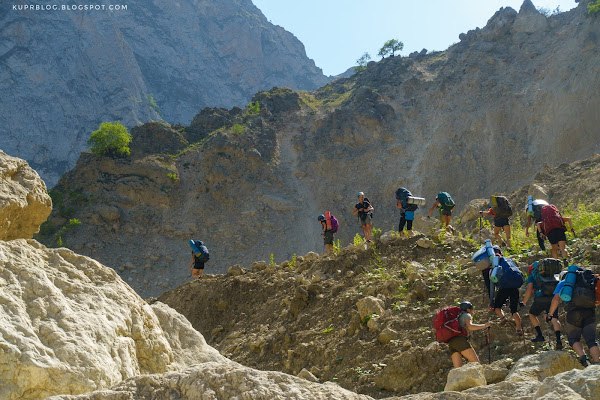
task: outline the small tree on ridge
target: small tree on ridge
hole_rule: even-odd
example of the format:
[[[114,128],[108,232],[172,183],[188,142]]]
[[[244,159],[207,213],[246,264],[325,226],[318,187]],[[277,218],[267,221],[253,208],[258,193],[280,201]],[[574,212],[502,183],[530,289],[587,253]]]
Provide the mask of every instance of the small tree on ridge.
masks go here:
[[[393,57],[397,51],[402,51],[404,45],[403,42],[399,41],[395,39],[391,39],[387,41],[386,41],[383,46],[380,50],[378,54],[380,56],[383,58],[388,55],[391,54]]]
[[[129,144],[131,140],[131,134],[129,134],[126,127],[116,121],[112,123],[105,122],[100,124],[100,126],[98,130],[91,133],[88,143],[90,151],[99,156],[105,155],[114,156],[126,156],[130,154]]]

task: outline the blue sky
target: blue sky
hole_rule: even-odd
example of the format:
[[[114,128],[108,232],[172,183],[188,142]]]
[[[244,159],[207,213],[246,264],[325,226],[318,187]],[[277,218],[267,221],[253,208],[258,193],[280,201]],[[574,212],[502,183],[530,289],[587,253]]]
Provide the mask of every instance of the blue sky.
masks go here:
[[[405,55],[425,48],[429,50],[444,50],[452,44],[459,41],[458,35],[469,30],[484,26],[494,13],[502,7],[511,7],[518,11],[523,0],[410,0],[271,0],[251,0],[272,23],[281,26],[295,35],[305,46],[307,54],[326,75],[335,75],[343,72],[348,68],[356,65],[356,61],[364,52],[369,52],[373,60],[379,60],[377,53],[385,41],[393,38],[404,42],[404,49],[400,54]],[[559,6],[561,11],[567,11],[578,5],[574,0],[532,0],[535,6],[553,11]]]

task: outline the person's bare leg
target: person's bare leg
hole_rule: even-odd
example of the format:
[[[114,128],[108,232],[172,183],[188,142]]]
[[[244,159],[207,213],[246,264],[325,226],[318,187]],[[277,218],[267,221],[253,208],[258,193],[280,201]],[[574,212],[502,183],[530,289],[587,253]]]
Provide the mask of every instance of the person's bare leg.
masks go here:
[[[475,362],[479,363],[480,362],[478,357],[476,353],[472,347],[461,352],[462,356],[463,356],[470,362]]]
[[[510,225],[507,225],[503,227],[506,237],[506,242],[508,247],[511,247],[511,232]]]
[[[457,352],[454,352],[451,356],[452,361],[453,365],[454,368],[458,368],[462,366],[463,364],[462,357],[461,353]]]

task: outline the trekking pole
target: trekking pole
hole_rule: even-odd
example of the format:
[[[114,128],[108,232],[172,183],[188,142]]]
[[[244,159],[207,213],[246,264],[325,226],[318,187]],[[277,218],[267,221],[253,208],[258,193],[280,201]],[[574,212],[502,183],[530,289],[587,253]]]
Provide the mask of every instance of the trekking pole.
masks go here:
[[[488,353],[488,364],[491,364],[491,347],[490,332],[490,328],[488,325],[487,330],[487,335]]]
[[[482,244],[482,215],[480,211],[479,215],[480,229],[479,228],[480,245]]]
[[[550,326],[549,324],[551,324],[551,320],[549,323],[547,318],[548,316],[548,314],[546,314],[546,319],[545,317],[547,329],[548,341],[548,348],[550,351],[551,347]]]

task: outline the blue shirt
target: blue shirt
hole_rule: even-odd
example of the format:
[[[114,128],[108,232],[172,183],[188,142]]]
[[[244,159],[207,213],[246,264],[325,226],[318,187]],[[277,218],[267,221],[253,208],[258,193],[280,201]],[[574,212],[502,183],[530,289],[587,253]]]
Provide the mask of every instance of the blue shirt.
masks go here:
[[[553,295],[559,294],[565,283],[565,280],[563,280],[559,282],[554,292],[553,291]]]

